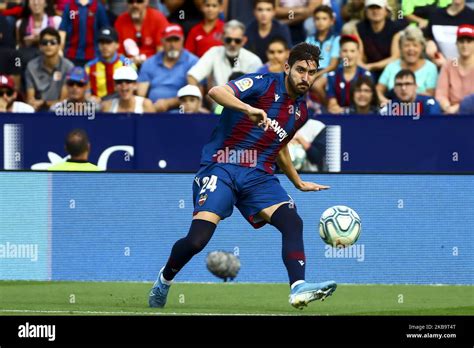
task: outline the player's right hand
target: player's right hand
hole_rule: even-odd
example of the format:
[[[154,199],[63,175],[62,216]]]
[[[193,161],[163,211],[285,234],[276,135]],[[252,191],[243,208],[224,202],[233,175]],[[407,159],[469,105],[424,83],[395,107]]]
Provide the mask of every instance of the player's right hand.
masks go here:
[[[247,115],[252,122],[259,127],[263,128],[264,132],[265,131],[269,128],[270,124],[270,119],[267,118],[267,115],[265,111],[261,109],[255,108],[249,105],[246,112]]]

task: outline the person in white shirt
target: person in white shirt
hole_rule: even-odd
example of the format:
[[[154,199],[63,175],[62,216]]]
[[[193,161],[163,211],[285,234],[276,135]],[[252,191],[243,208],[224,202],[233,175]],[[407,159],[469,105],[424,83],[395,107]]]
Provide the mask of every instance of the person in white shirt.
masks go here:
[[[231,20],[225,24],[224,29],[224,37],[223,35],[224,46],[215,46],[208,50],[200,59],[188,72],[188,84],[197,85],[203,80],[209,77],[211,78],[211,86],[222,85],[228,82],[228,78],[234,71],[240,71],[246,74],[256,72],[263,64],[260,58],[256,55],[243,47],[248,39],[245,36],[245,25],[236,20]]]
[[[4,75],[0,75],[0,112],[21,113],[32,113],[35,111],[33,107],[25,103],[18,101],[16,101],[17,97],[17,92],[15,89],[14,81],[11,77]]]
[[[113,98],[102,102],[101,107],[103,112],[118,113],[132,113],[141,114],[155,111],[152,101],[147,98],[135,95],[137,88],[137,82],[138,76],[135,70],[129,66],[123,66],[115,70],[113,77],[115,85],[115,88],[118,94],[118,98]]]

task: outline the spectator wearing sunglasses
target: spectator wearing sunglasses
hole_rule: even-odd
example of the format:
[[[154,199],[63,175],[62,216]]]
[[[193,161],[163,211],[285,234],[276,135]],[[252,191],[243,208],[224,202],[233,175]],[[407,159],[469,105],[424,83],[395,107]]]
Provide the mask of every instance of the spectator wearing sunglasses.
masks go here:
[[[89,78],[84,68],[75,66],[67,72],[66,79],[66,84],[67,96],[65,99],[51,107],[51,111],[55,112],[57,115],[66,116],[75,116],[77,115],[90,116],[92,120],[95,116],[95,112],[100,110],[100,105],[92,99],[87,98],[87,94]]]
[[[153,104],[149,99],[135,95],[137,88],[137,82],[138,76],[135,70],[129,66],[124,66],[116,69],[113,76],[116,92],[117,90],[118,97],[102,102],[101,107],[102,111],[113,113],[131,113],[142,114],[156,111]]]
[[[179,101],[177,94],[178,90],[187,84],[186,79],[187,74],[190,68],[196,64],[198,58],[187,50],[183,48],[184,36],[182,28],[176,24],[170,24],[165,30],[162,36],[163,51],[158,53],[149,59],[142,65],[138,79],[139,85],[137,94],[144,97],[149,96],[147,97],[153,101],[156,112],[165,112],[179,107]]]
[[[45,111],[50,109],[50,107],[66,97],[67,92],[64,86],[66,72],[74,66],[72,62],[60,55],[60,34],[56,29],[48,27],[42,30],[40,34],[40,47],[41,55],[35,58],[28,63],[25,74],[27,103],[34,107],[35,111]]]
[[[114,93],[115,91],[113,79],[114,72],[119,68],[131,64],[131,60],[122,55],[117,52],[119,47],[118,40],[118,35],[116,31],[113,27],[105,27],[100,32],[98,36],[99,48],[100,55],[95,59],[86,64],[85,69],[89,77],[90,94],[99,98],[103,98]]]
[[[245,36],[245,25],[236,20],[231,20],[224,25],[224,46],[217,46],[210,49],[202,56],[196,65],[192,67],[188,74],[188,83],[195,85],[206,78],[210,77],[213,86],[218,85],[223,85],[228,82],[228,78],[234,71],[242,71],[244,74],[256,72],[263,64],[260,58],[256,55],[243,47],[246,43],[247,39]]]
[[[65,46],[64,54],[66,58],[70,59],[76,66],[83,66],[89,61],[95,58],[98,51],[97,40],[97,34],[101,28],[109,25],[109,22],[105,7],[102,4],[102,0],[70,0],[64,10],[61,23],[59,28],[62,40]]]
[[[21,113],[33,113],[35,108],[25,103],[18,101],[16,101],[17,97],[17,93],[15,89],[15,85],[13,80],[11,77],[4,75],[0,75],[0,112]]]
[[[157,53],[161,47],[161,40],[163,31],[169,24],[167,19],[160,11],[148,7],[150,1],[146,0],[127,0],[128,7],[128,11],[119,16],[115,23],[115,27],[118,33],[120,46],[119,53],[125,54],[128,58],[133,58],[135,64],[142,65],[143,61]]]

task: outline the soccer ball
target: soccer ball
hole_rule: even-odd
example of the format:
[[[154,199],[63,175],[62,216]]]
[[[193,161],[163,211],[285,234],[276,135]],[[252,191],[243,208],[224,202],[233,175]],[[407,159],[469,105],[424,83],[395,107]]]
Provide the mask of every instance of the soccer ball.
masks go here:
[[[320,219],[319,230],[320,235],[324,242],[334,247],[340,246],[345,247],[352,245],[357,241],[361,232],[361,220],[358,214],[352,209],[346,206],[339,205],[331,207],[324,211]]]

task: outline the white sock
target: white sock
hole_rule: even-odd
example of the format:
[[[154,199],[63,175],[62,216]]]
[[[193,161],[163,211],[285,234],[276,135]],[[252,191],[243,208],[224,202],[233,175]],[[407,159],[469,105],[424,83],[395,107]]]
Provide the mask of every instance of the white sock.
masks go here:
[[[295,282],[291,285],[291,290],[293,290],[296,286],[305,282],[305,280],[299,280]]]
[[[160,275],[160,279],[163,284],[168,285],[168,286],[172,284],[172,281],[169,281],[164,278],[162,272]]]

